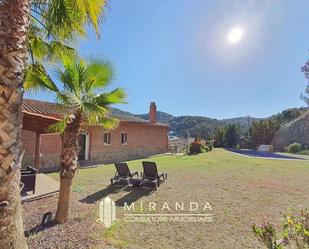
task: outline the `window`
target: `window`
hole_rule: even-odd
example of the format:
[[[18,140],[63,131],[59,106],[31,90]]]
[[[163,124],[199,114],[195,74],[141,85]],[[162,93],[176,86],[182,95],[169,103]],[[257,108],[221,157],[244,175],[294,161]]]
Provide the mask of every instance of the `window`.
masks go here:
[[[121,136],[121,144],[123,144],[123,145],[127,144],[127,133],[122,133]]]
[[[104,132],[104,145],[110,145],[111,140],[111,136],[110,132],[106,132],[105,134]]]

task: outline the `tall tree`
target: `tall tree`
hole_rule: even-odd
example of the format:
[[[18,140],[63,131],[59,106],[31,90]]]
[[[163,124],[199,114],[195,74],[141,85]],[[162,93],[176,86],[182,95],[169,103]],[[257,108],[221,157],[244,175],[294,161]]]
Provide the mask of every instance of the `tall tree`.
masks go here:
[[[223,127],[217,127],[213,138],[215,141],[215,146],[218,147],[223,147],[224,145],[224,140],[226,129]]]
[[[309,59],[304,66],[302,68],[302,72],[303,72],[305,77],[308,81],[305,91],[305,93],[301,95],[301,97],[309,107]]]
[[[249,131],[250,136],[254,142],[256,146],[258,146],[262,144],[271,144],[272,141],[275,133],[280,127],[280,123],[275,119],[268,119],[266,120],[262,120],[255,122],[252,123],[250,128]]]
[[[27,248],[23,234],[19,188],[21,162],[23,157],[23,152],[21,148],[21,132],[22,126],[21,107],[23,95],[23,78],[27,60],[27,50],[28,48],[32,59],[36,56],[35,51],[40,51],[39,47],[35,48],[29,38],[35,34],[42,34],[36,37],[44,38],[46,42],[35,43],[40,44],[50,45],[46,55],[50,55],[51,48],[55,48],[63,45],[61,41],[70,41],[77,35],[85,35],[85,23],[91,23],[98,32],[98,25],[102,18],[102,14],[107,2],[104,0],[0,0],[0,139],[0,234],[0,248],[4,248],[8,249],[15,248],[22,249]],[[50,58],[44,54],[41,59],[47,60]],[[41,63],[39,68],[44,67]],[[53,51],[60,51],[58,48]]]
[[[109,92],[102,92],[111,82],[113,72],[112,67],[106,60],[98,59],[87,61],[79,58],[69,57],[64,57],[63,62],[63,67],[58,67],[55,72],[58,81],[62,84],[58,87],[56,83],[43,72],[39,75],[37,72],[29,73],[25,83],[25,88],[37,88],[51,91],[55,94],[59,107],[64,113],[63,120],[52,126],[52,129],[62,132],[62,148],[60,168],[60,190],[56,218],[56,222],[61,223],[67,221],[70,217],[71,192],[72,180],[77,169],[78,164],[77,160],[79,151],[78,140],[81,130],[82,125],[101,125],[107,128],[113,128],[118,122],[109,115],[109,107],[114,104],[119,103],[124,103],[125,94],[121,87]]]
[[[0,138],[0,234],[0,248],[22,248],[26,248],[26,244],[24,236],[21,212],[19,183],[20,179],[20,169],[23,156],[21,145],[21,130],[22,124],[21,117],[21,113],[23,73],[27,56],[27,51],[26,47],[27,39],[27,32],[29,24],[29,16],[30,6],[28,0],[9,0],[7,1],[0,1]]]
[[[225,129],[226,129],[224,139],[225,145],[228,147],[236,147],[238,145],[240,136],[240,128],[235,124],[228,124]]]

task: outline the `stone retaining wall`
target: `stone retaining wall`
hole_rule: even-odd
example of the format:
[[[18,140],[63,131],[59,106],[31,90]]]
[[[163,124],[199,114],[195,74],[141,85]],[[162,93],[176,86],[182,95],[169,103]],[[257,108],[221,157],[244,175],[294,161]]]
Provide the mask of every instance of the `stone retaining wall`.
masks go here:
[[[163,148],[155,148],[151,149],[147,148],[148,149],[140,148],[124,148],[119,150],[104,152],[90,152],[90,158],[89,163],[94,164],[97,162],[100,163],[109,163],[139,159],[158,154],[164,153],[167,151]],[[58,154],[41,154],[41,159],[40,157],[41,163],[40,170],[55,170],[59,168],[60,159]],[[30,166],[34,166],[34,158],[30,156],[25,156],[23,160],[23,167]],[[88,161],[82,163],[87,164]]]
[[[163,148],[155,148],[151,149],[147,148],[148,149],[140,148],[126,148],[128,149],[123,148],[125,149],[106,152],[91,152],[90,157],[91,162],[99,162],[108,163],[124,161],[136,159],[143,158],[153,155],[164,153],[167,151]]]

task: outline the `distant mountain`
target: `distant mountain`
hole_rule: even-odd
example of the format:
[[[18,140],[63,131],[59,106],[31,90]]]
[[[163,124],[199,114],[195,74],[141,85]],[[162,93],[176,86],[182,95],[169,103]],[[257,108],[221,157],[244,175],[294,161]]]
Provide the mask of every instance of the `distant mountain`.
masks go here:
[[[158,122],[162,123],[167,124],[174,118],[174,116],[165,112],[159,111],[157,113],[157,118]],[[146,120],[150,119],[149,118],[149,114],[137,114],[139,115],[135,115]]]
[[[280,124],[281,125],[287,124],[288,123],[292,121],[306,113],[309,109],[308,107],[302,107],[300,108],[290,108],[269,117],[270,118],[276,119]]]
[[[250,126],[253,121],[259,120],[258,118],[248,117],[238,117],[229,119],[219,120],[201,116],[182,116],[176,117],[171,114],[162,111],[158,111],[157,116],[158,122],[170,125],[170,130],[173,131],[176,136],[182,137],[186,137],[188,132],[192,137],[196,134],[200,134],[204,138],[209,137],[215,130],[219,126],[223,126],[227,124],[238,124],[243,130],[247,130]],[[138,117],[148,120],[148,114],[139,114]]]
[[[246,130],[247,129],[251,126],[252,122],[254,122],[259,120],[262,118],[258,118],[247,116],[245,117],[240,117],[225,119],[220,120],[221,123],[228,124],[235,124],[239,125],[242,129]]]
[[[188,132],[192,136],[199,134],[202,138],[207,138],[213,134],[217,127],[224,126],[228,124],[235,124],[239,126],[243,132],[247,131],[253,122],[261,120],[263,118],[257,118],[248,116],[244,117],[238,117],[226,119],[219,120],[201,116],[181,116],[177,117],[165,112],[158,111],[158,122],[170,125],[170,130],[174,132],[174,135],[181,137],[186,137]],[[305,108],[292,108],[285,110],[280,113],[273,115],[267,118],[274,118],[278,120],[282,125],[295,119],[301,115],[309,109]],[[138,114],[137,117],[148,120],[148,114]]]
[[[182,116],[178,117],[175,117],[167,123],[171,126],[170,130],[174,132],[176,136],[183,137],[187,137],[188,132],[189,133],[191,137],[197,135],[195,134],[199,134],[202,138],[207,138],[212,134],[213,134],[217,127],[221,125],[219,120],[206,117],[196,116]]]
[[[136,115],[129,112],[123,111],[121,109],[115,108],[110,108],[112,116],[120,120],[127,121],[133,121],[142,122],[146,122],[146,120],[145,120],[140,117],[136,116]]]

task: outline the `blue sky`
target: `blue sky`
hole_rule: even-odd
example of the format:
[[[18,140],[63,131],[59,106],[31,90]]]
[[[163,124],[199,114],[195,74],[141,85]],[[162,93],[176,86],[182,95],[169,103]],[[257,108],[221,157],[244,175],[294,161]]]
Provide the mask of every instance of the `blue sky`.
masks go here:
[[[127,90],[129,103],[119,108],[135,113],[144,113],[148,111],[149,102],[153,101],[157,102],[158,109],[176,115],[201,115],[216,118],[225,118],[248,115],[258,117],[265,117],[287,108],[305,106],[298,96],[305,90],[306,82],[300,70],[301,67],[309,57],[309,17],[308,13],[309,2],[305,0],[292,1],[264,0],[255,1],[245,0],[217,0],[113,0],[105,22],[101,27],[101,39],[97,40],[93,32],[89,30],[87,39],[82,39],[77,44],[81,55],[96,54],[104,54],[113,62],[116,71],[114,87],[122,86]],[[242,27],[243,38],[236,44],[229,43],[225,37],[234,26]],[[53,98],[41,93],[30,97],[48,100]]]

